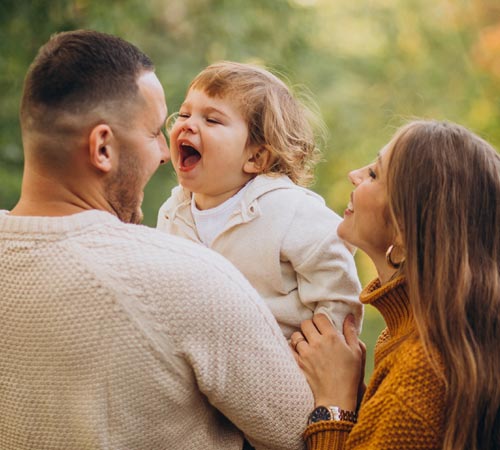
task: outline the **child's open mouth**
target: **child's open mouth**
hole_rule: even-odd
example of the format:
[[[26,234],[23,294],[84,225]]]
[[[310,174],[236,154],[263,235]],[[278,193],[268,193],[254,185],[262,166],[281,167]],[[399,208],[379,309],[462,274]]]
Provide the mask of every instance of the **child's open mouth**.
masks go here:
[[[180,169],[184,171],[188,171],[194,168],[201,158],[201,154],[193,147],[187,144],[180,144],[179,147],[180,165]]]

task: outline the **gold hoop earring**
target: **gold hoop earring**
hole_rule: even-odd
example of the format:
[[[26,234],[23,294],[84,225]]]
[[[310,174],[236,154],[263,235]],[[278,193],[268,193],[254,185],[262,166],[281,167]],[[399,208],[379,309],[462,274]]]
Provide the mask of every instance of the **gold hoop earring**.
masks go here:
[[[405,260],[404,256],[400,261],[395,262],[392,257],[392,253],[396,245],[392,244],[391,244],[387,250],[386,253],[386,260],[389,266],[393,267],[395,269],[399,269]]]

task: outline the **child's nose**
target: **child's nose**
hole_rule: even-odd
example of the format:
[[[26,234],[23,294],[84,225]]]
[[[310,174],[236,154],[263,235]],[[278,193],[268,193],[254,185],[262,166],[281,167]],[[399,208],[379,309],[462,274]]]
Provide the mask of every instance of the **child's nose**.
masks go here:
[[[182,131],[188,131],[194,133],[198,132],[198,126],[195,119],[191,116],[184,121],[183,122],[181,127]]]

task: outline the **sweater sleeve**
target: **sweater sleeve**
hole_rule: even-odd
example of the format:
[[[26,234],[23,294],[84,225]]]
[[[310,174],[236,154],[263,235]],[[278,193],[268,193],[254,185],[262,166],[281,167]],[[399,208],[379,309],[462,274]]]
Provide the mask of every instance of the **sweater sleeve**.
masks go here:
[[[307,450],[340,450],[345,448],[346,441],[354,424],[347,422],[324,421],[309,425],[303,435],[306,445]]]
[[[248,440],[257,450],[272,449],[303,449],[303,442],[301,436],[306,424],[308,414],[313,407],[313,398],[304,376],[299,369],[273,316],[256,292],[237,270],[221,257],[213,252],[200,250],[198,261],[193,268],[197,278],[186,284],[186,296],[177,301],[190,303],[190,307],[181,309],[187,313],[185,318],[178,317],[171,332],[175,337],[180,352],[192,368],[198,386],[209,402],[242,431]],[[204,290],[201,294],[197,287],[202,279],[204,283]]]
[[[423,449],[430,450],[442,448],[442,438],[444,431],[445,390],[443,382],[432,370],[419,343],[407,340],[379,364],[373,374],[359,411],[358,422],[354,425],[345,441],[344,447],[331,447],[352,450],[370,449],[379,450],[400,450]],[[334,434],[323,439],[338,439],[337,429],[332,428],[330,432],[325,429],[324,434]]]
[[[305,197],[299,204],[282,245],[282,256],[289,260],[297,274],[298,290],[301,302],[316,313],[323,313],[330,317],[337,329],[342,330],[343,322],[348,313],[352,313],[355,318],[358,331],[360,331],[363,308],[359,301],[360,285],[353,256],[351,252],[337,234],[337,227],[341,218],[315,198]]]
[[[376,450],[385,450],[440,449],[442,443],[438,435],[430,422],[425,416],[425,412],[413,410],[403,399],[394,394],[381,395],[360,411],[359,422],[354,426],[344,448],[351,450],[368,448]]]
[[[439,437],[421,414],[408,408],[403,400],[394,395],[385,395],[377,400],[370,408],[362,410],[358,424],[350,424],[346,422],[320,422],[308,426],[303,436],[308,450],[359,450],[363,449],[380,450],[411,450],[415,449],[436,450],[441,448]]]

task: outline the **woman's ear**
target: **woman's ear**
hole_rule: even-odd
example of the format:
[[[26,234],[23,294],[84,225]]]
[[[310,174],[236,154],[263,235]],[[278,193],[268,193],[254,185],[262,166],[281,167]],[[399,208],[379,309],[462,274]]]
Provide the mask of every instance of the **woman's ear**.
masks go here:
[[[262,173],[268,168],[271,161],[271,154],[269,150],[264,146],[261,146],[250,149],[250,155],[248,159],[245,163],[243,167],[243,172],[250,174],[257,174]]]
[[[89,136],[89,159],[91,164],[99,170],[106,173],[112,170],[115,157],[115,153],[113,145],[114,142],[113,133],[108,124],[99,124],[92,129]]]

